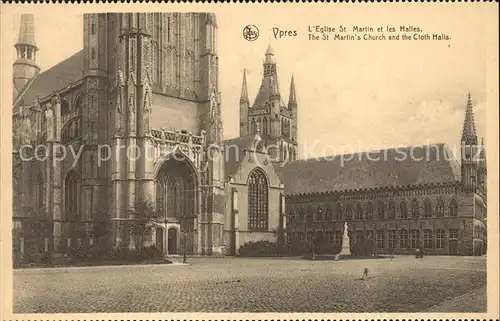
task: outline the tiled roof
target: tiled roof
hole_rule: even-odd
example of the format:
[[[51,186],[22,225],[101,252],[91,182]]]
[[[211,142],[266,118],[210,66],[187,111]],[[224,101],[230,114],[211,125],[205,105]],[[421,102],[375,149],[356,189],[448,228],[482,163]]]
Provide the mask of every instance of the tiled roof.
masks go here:
[[[25,105],[33,103],[38,95],[39,98],[60,90],[67,86],[80,80],[83,76],[83,49],[68,58],[36,76],[32,82],[28,82],[28,87],[24,92],[22,99]]]
[[[251,148],[255,138],[255,134],[242,137],[226,140],[222,142],[225,147],[224,164],[225,176],[230,177],[234,176],[237,172],[245,154],[245,150],[249,150]]]
[[[359,189],[368,189],[386,187],[406,186],[410,185],[455,182],[460,180],[460,166],[449,149],[443,144],[424,146],[408,147],[365,153],[352,154],[293,161],[282,166],[277,164],[275,168],[285,188],[285,195],[291,195],[341,191]],[[413,154],[414,157],[402,157]]]

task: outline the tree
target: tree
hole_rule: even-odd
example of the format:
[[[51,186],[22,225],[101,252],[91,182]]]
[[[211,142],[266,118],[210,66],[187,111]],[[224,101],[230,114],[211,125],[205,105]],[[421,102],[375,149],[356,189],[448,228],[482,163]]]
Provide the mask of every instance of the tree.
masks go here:
[[[97,206],[97,210],[93,213],[92,222],[92,233],[91,237],[95,240],[97,245],[101,246],[104,248],[110,248],[111,246],[110,231],[111,233],[110,220],[111,216],[107,207],[108,206]]]
[[[130,213],[132,218],[129,222],[129,227],[132,235],[136,237],[140,237],[140,241],[141,247],[144,243],[144,236],[152,233],[153,227],[158,217],[158,216],[154,202],[149,198],[138,198],[135,203],[134,210],[131,210]]]

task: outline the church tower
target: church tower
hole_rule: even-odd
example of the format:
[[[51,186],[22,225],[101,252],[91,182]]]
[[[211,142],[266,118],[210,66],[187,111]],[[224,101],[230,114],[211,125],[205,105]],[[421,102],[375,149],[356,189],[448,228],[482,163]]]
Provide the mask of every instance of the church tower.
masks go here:
[[[35,39],[34,16],[31,14],[22,14],[18,41],[15,45],[17,53],[17,58],[13,65],[13,80],[15,95],[16,97],[30,80],[36,76],[40,70],[40,68],[36,62],[36,54],[38,50]]]
[[[266,148],[273,162],[279,163],[297,159],[298,148],[297,137],[297,117],[298,107],[294,79],[291,80],[288,104],[285,104],[283,97],[280,92],[277,69],[277,65],[273,48],[269,46],[265,54],[263,66],[263,74],[261,84],[256,97],[252,105],[249,104],[248,94],[246,80],[246,72],[243,76],[243,82],[240,101],[240,136],[255,135],[259,128],[263,144]]]
[[[477,184],[478,160],[477,150],[478,146],[478,142],[474,119],[473,108],[470,93],[469,93],[467,102],[462,134],[461,141],[461,160],[462,184],[464,189],[468,191],[475,191]]]

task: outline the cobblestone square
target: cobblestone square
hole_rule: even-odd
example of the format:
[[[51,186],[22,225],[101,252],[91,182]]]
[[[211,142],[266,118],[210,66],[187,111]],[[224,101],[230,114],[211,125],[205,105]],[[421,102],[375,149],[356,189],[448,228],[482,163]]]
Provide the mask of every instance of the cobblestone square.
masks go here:
[[[430,310],[444,312],[486,312],[486,259],[482,257],[427,257],[418,260],[411,256],[402,256],[391,259],[331,261],[311,261],[295,258],[189,258],[189,265],[120,266],[114,267],[28,269],[14,271],[14,313],[72,313],[95,312],[291,312],[416,312]],[[475,297],[470,304],[452,303],[469,293]],[[370,271],[367,279],[361,280],[364,267]]]

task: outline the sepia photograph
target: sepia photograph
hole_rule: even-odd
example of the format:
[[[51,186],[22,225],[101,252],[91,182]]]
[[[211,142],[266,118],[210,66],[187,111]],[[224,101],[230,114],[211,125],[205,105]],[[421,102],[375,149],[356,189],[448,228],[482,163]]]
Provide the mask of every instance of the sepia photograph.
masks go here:
[[[2,273],[13,280],[1,285],[11,296],[10,306],[2,305],[2,318],[26,320],[52,314],[121,313],[120,319],[133,317],[127,313],[236,313],[288,313],[352,314],[423,313],[498,317],[498,79],[498,3],[463,3],[455,5],[424,3],[408,5],[390,4],[331,5],[313,4],[266,5],[248,3],[243,5],[122,5],[2,5],[2,65],[2,120]]]

